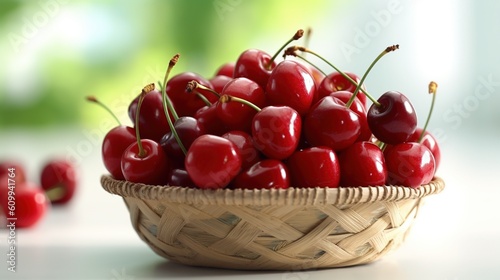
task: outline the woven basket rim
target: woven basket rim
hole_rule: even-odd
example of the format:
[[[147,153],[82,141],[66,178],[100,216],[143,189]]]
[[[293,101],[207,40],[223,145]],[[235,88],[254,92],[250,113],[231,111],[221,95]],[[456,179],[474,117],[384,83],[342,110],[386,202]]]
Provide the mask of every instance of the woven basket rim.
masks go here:
[[[445,186],[443,179],[436,177],[429,183],[416,188],[412,188],[401,186],[348,187],[330,188],[317,187],[313,188],[264,189],[221,189],[215,190],[173,186],[157,186],[118,180],[109,175],[101,175],[101,185],[107,192],[124,197],[131,197],[146,200],[161,200],[167,202],[194,204],[221,205],[253,205],[257,206],[276,205],[297,205],[308,206],[329,204],[339,206],[382,201],[397,201],[409,199],[416,199],[441,192]]]

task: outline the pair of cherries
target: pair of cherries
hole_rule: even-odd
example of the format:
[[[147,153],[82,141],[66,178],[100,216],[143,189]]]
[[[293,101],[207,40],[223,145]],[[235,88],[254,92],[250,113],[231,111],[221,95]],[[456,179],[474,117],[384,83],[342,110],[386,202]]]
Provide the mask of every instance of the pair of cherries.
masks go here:
[[[218,69],[215,76],[209,80],[190,72],[181,73],[167,80],[172,65],[172,59],[160,91],[149,85],[129,106],[129,115],[135,123],[134,128],[120,125],[106,135],[103,145],[103,162],[113,178],[149,184],[195,186],[201,188],[265,188],[308,187],[369,186],[389,183],[416,187],[431,181],[436,168],[437,156],[428,143],[437,143],[427,131],[418,133],[416,115],[412,105],[402,93],[394,91],[385,92],[377,101],[373,99],[362,84],[366,74],[361,79],[354,74],[337,71],[327,75],[310,65],[287,59],[276,64],[275,58],[260,50],[250,49],[243,52],[235,63],[227,63]],[[392,46],[384,50],[385,54],[398,48]],[[428,140],[416,143],[421,134]],[[367,97],[374,103],[370,107],[367,103]]]

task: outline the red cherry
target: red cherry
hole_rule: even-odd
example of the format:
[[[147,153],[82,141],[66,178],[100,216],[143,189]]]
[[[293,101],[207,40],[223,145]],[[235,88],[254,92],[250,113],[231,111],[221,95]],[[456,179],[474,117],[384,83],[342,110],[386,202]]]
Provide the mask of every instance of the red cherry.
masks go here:
[[[364,141],[360,142],[357,142],[350,146],[339,154],[339,160],[341,176],[340,185],[344,187],[355,187],[359,186],[363,187],[368,186],[374,186],[385,185],[387,178],[387,168],[385,162],[384,154],[378,146],[369,142]]]
[[[385,152],[385,159],[388,171],[388,178],[387,183],[391,185],[401,185],[409,187],[416,188],[423,184],[429,183],[433,178],[435,171],[435,159],[431,152],[427,147],[415,142],[408,142],[395,145]]]
[[[190,177],[197,187],[204,189],[217,189],[226,187],[241,170],[242,160],[237,146],[232,142],[227,139],[217,136],[205,134],[201,136],[194,141],[187,153],[185,160],[185,167]]]
[[[358,138],[360,134],[360,123],[359,116],[350,109],[345,107],[343,102],[331,96],[326,96],[316,103],[305,117],[304,124],[304,134],[308,143],[314,146],[326,146],[338,151],[346,148],[353,144]]]
[[[224,88],[229,82],[233,80],[231,77],[222,75],[217,75],[219,76],[215,76],[208,81],[212,84],[212,86],[214,91],[220,93],[222,92]]]
[[[225,133],[229,130],[219,117],[217,111],[217,107],[218,101],[210,106],[205,106],[199,109],[196,113],[194,117],[198,122],[204,129],[206,134],[218,135],[219,136]]]
[[[0,177],[9,176],[9,173],[11,179],[15,179],[16,183],[21,183],[26,181],[26,172],[24,167],[20,162],[8,160],[3,160],[0,164]],[[1,181],[0,184],[3,184],[3,180],[2,182]],[[9,178],[10,177],[5,177],[5,178]]]
[[[360,135],[356,141],[367,141],[371,139],[372,133],[369,127],[367,120],[367,112],[365,107],[359,99],[354,99],[354,100],[349,108],[358,115],[360,124]],[[337,91],[332,93],[329,95],[338,99],[347,104],[347,103],[352,97],[353,93],[348,91]]]
[[[142,138],[149,139],[158,142],[166,133],[170,131],[167,120],[164,113],[163,106],[162,95],[160,91],[156,90],[151,90],[145,97],[142,105],[142,109],[139,118],[139,127]],[[138,95],[129,106],[128,113],[131,120],[135,123],[136,118],[137,104],[139,99]]]
[[[280,161],[271,159],[266,160],[263,160],[256,163],[248,169],[242,172],[234,179],[233,184],[234,188],[251,189],[269,189],[273,188],[280,189],[287,189],[290,185],[289,173],[285,164]]]
[[[194,183],[189,176],[189,175],[185,169],[177,168],[176,168],[172,170],[170,178],[167,185],[174,186],[191,187],[195,187]]]
[[[184,116],[176,120],[174,124],[174,127],[178,134],[180,139],[186,150],[188,150],[194,140],[205,133],[204,128],[200,124],[196,118]],[[172,160],[177,160],[183,163],[185,156],[179,145],[172,132],[169,132],[161,139],[160,144],[163,149],[165,154]]]
[[[318,98],[320,99],[326,96],[330,95],[330,93],[338,91],[344,91],[355,92],[356,86],[347,79],[341,74],[338,72],[333,72],[325,77],[319,85],[318,88]],[[364,106],[366,106],[367,100],[367,96],[361,91],[357,93],[356,98],[358,98]],[[343,72],[348,76],[352,78],[357,84],[360,82],[360,78],[356,75],[352,73],[348,72]],[[362,85],[362,89],[365,89],[364,85]]]
[[[198,109],[202,108],[205,104],[199,97],[186,91],[186,86],[189,82],[193,80],[202,85],[211,89],[213,88],[209,81],[199,75],[195,73],[189,72],[183,72],[173,77],[167,82],[166,87],[166,91],[179,117],[184,116],[194,116],[194,115]],[[198,91],[204,96],[211,102],[215,102],[217,99],[214,95],[208,92],[203,90]]]
[[[102,159],[105,166],[108,171],[115,179],[120,180],[124,180],[125,178],[123,175],[121,168],[121,161],[122,155],[126,148],[136,141],[135,132],[133,128],[126,126],[121,125],[112,129],[105,135],[102,146]]]
[[[78,178],[76,170],[72,163],[65,160],[51,160],[43,167],[40,180],[41,186],[47,194],[51,202],[55,204],[63,204],[69,202],[74,195],[77,185]]]
[[[327,147],[314,147],[296,151],[287,161],[287,165],[291,178],[291,185],[295,187],[328,187],[335,188],[339,186],[340,176],[340,169],[337,156],[333,150]]]
[[[232,130],[238,130],[250,132],[252,120],[257,113],[257,111],[248,105],[237,102],[217,102],[217,113],[220,120],[228,127]],[[222,92],[222,95],[227,95],[240,98],[250,102],[259,107],[264,107],[266,103],[266,96],[262,88],[255,82],[246,78],[235,78],[225,86]]]
[[[378,99],[379,105],[372,104],[368,111],[367,116],[369,127],[376,138],[385,143],[390,144],[396,144],[405,142],[414,133],[417,126],[417,117],[414,109],[411,103],[406,96],[399,92],[395,91],[389,91],[385,93]]]
[[[252,124],[252,135],[256,148],[269,158],[281,160],[289,157],[296,149],[299,143],[302,125],[302,121],[297,111],[287,106],[269,106],[264,108],[254,116]]]
[[[16,218],[15,222],[16,228],[24,228],[31,227],[38,223],[46,214],[49,205],[49,201],[46,196],[46,195],[39,185],[29,182],[17,183],[16,181],[15,194],[10,196],[15,198],[15,204],[8,204],[8,194],[0,195],[1,202],[1,206],[5,216],[8,218]]]
[[[260,50],[254,49],[248,49],[241,54],[237,60],[235,65],[234,72],[234,77],[244,77],[254,81],[258,84],[265,90],[272,69],[276,66],[276,63],[273,61],[269,67],[268,66],[271,61],[271,56],[265,52]]]
[[[231,131],[222,135],[222,137],[229,140],[235,144],[239,150],[240,154],[242,158],[242,170],[245,170],[249,168],[253,165],[261,160],[261,158],[258,150],[255,148],[252,137],[248,133],[241,131]]]
[[[131,182],[155,185],[161,185],[165,184],[170,176],[171,169],[171,165],[164,152],[161,148],[158,143],[148,139],[140,140],[145,154],[140,153],[141,150],[137,143],[133,143],[123,152],[121,164],[123,174],[126,180]]]
[[[311,106],[314,95],[315,95],[316,87],[314,80],[307,68],[298,62],[290,60],[285,60],[278,64],[273,70],[269,78],[266,89],[268,101],[270,105],[279,106],[281,105],[288,106],[294,109],[301,115],[305,115]]]
[[[426,130],[424,135],[420,143],[428,148],[432,153],[434,157],[436,165],[436,170],[438,169],[440,162],[441,157],[441,153],[440,148],[437,141],[433,135],[428,131]],[[408,142],[418,142],[423,130],[422,128],[417,128],[413,134],[409,137]]]
[[[220,66],[217,70],[215,74],[215,76],[224,76],[232,78],[234,73],[235,63],[233,62],[229,62]],[[214,89],[217,91],[215,88]],[[218,92],[220,92],[219,90]]]

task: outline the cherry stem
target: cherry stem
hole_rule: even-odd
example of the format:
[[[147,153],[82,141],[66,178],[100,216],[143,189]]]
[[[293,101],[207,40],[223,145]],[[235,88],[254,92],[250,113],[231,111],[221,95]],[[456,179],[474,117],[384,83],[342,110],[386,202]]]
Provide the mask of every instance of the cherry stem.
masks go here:
[[[212,104],[205,96],[198,92],[196,92],[196,96],[202,100],[204,102],[206,106],[211,106]]]
[[[430,108],[429,113],[426,120],[425,124],[422,130],[422,132],[418,140],[418,141],[420,144],[422,140],[425,135],[426,130],[428,126],[434,107],[436,96],[437,88],[438,86],[436,82],[432,81],[429,84],[428,89],[428,93],[431,94],[432,94],[432,99]]]
[[[250,107],[254,109],[258,112],[260,112],[262,109],[258,107],[258,106],[247,100],[237,97],[232,96],[225,94],[227,95],[222,95],[219,100],[219,102],[224,103],[230,102],[232,101],[241,103]]]
[[[193,81],[188,82],[186,86],[186,91],[190,93],[194,91],[200,93],[199,89],[200,90],[204,90],[209,92],[216,96],[218,98],[220,98],[221,97],[219,93],[216,91],[210,88],[199,83],[195,80],[191,80]]]
[[[176,122],[179,118],[166,92],[166,86],[162,87],[162,93],[163,107],[164,111],[170,130],[183,153],[185,155],[188,153],[180,138],[170,117],[169,112],[170,111],[174,117],[174,119]],[[175,54],[170,61],[164,78],[163,85],[167,84],[168,77],[172,69],[178,61],[180,54]]]
[[[375,64],[384,56],[388,53],[396,50],[399,49],[399,45],[392,45],[383,50],[370,65],[362,77],[351,97],[346,104],[346,107],[349,108],[354,101],[364,81]],[[381,106],[381,105],[378,101],[374,101],[370,98],[376,106]]]
[[[63,184],[58,184],[53,187],[45,191],[46,195],[49,199],[51,201],[53,201],[61,199],[66,193],[67,192],[66,189]]]
[[[301,59],[310,65],[315,68],[321,73],[325,76],[327,76],[327,75],[323,70],[313,63],[307,59],[306,60],[305,56],[300,56],[302,55],[295,54],[294,56],[299,58]]]
[[[147,93],[148,93],[153,90],[154,90],[155,86],[154,83],[150,83],[152,84],[149,84],[143,88],[139,97],[137,106],[136,111],[135,128],[137,144],[138,144],[139,151],[137,156],[140,158],[144,158],[147,154],[142,144],[140,134],[139,128],[140,110],[144,99]]]
[[[304,34],[304,30],[302,29],[298,29],[295,34],[283,45],[280,48],[271,58],[267,64],[265,68],[269,70],[271,69],[272,64],[277,57],[282,51],[285,47],[293,41],[300,39]]]
[[[331,67],[345,78],[352,84],[358,87],[358,83],[355,81],[349,76],[344,72],[331,63],[323,57],[315,52],[307,48],[300,46],[293,46],[285,50],[284,56],[288,55],[297,56],[298,56],[296,52],[296,51],[300,51],[305,53],[309,53],[317,57],[323,61]],[[379,104],[377,100],[376,100],[365,90],[361,88],[360,90],[374,103]]]
[[[115,119],[120,126],[122,125],[120,121],[117,117],[110,109],[110,108],[103,103],[99,101],[96,97],[92,96],[87,96],[86,99],[87,101],[95,103],[99,105],[111,114],[114,119]]]

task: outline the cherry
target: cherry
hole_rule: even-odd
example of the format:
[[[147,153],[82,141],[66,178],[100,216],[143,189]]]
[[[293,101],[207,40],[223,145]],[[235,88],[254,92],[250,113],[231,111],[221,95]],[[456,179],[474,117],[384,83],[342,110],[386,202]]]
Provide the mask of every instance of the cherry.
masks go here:
[[[424,132],[422,128],[417,128],[413,134],[409,137],[408,142],[418,142],[420,143],[429,149],[432,153],[434,157],[436,165],[436,171],[439,166],[441,157],[441,153],[440,148],[436,139],[430,132],[426,131]]]
[[[297,111],[290,107],[286,106],[268,106],[259,111],[253,118],[252,127],[252,135],[256,148],[260,150],[263,154],[270,158],[279,160],[287,158],[295,151],[298,146],[300,138],[302,125],[302,121]]]
[[[223,75],[217,75],[210,79],[209,82],[211,83],[214,90],[214,91],[218,92],[222,92],[224,88],[229,82],[233,80],[231,77]]]
[[[360,135],[356,141],[366,141],[371,139],[372,133],[368,125],[367,118],[367,112],[365,107],[359,99],[354,99],[354,101],[349,108],[358,115],[360,124]],[[349,102],[353,95],[353,93],[348,91],[337,91],[330,93],[330,96],[334,97],[340,100],[345,103]]]
[[[193,94],[189,94],[186,90],[187,83],[193,80],[203,85],[208,88],[212,89],[212,86],[208,80],[197,74],[192,72],[183,72],[171,78],[166,84],[166,91],[173,105],[179,116],[194,116],[194,115],[198,109],[202,108],[205,104],[200,98]],[[199,92],[204,96],[211,102],[214,102],[218,99],[211,94],[211,93],[203,91]]]
[[[184,116],[176,120],[174,124],[174,128],[186,150],[189,148],[194,140],[205,133],[204,128],[200,124],[196,118]],[[177,141],[171,129],[171,131],[164,135],[161,140],[160,144],[163,149],[165,154],[168,155],[170,159],[174,160],[178,160],[184,163],[184,158],[185,156]]]
[[[279,63],[273,70],[270,76],[266,87],[267,97],[269,100],[269,104],[277,106],[282,105],[288,106],[296,110],[301,115],[305,115],[308,111],[312,103],[316,88],[314,80],[308,69],[298,62],[291,60],[286,60]]]
[[[217,136],[205,134],[195,140],[188,151],[185,160],[185,167],[191,179],[197,187],[204,189],[217,189],[226,187],[236,176],[241,171],[242,161],[238,148],[234,143],[227,139]]]
[[[217,102],[217,111],[219,119],[222,120],[227,127],[232,130],[240,130],[250,132],[252,120],[257,112],[252,108],[244,104],[237,102]],[[235,78],[224,87],[222,94],[240,98],[248,101],[259,107],[262,107],[266,105],[266,96],[262,88],[255,82],[246,78]]]
[[[374,186],[385,185],[387,178],[387,168],[385,162],[384,154],[378,146],[370,142],[364,141],[354,143],[339,154],[339,159],[341,178],[340,185],[346,187],[350,186],[355,187],[359,186],[363,187],[368,186]]]
[[[121,158],[124,151],[128,146],[136,141],[135,130],[128,126],[121,125],[121,123],[114,113],[103,103],[93,96],[86,97],[87,101],[95,103],[108,111],[117,122],[118,126],[113,128],[109,131],[107,133],[104,138],[101,150],[102,154],[102,159],[105,167],[116,180],[125,180],[121,168]]]
[[[168,185],[173,186],[191,187],[195,187],[194,183],[189,176],[189,175],[185,169],[179,168],[174,168],[171,173],[170,179],[168,181]]]
[[[16,183],[21,183],[26,181],[26,172],[24,166],[19,162],[11,160],[3,160],[0,164],[0,178],[3,178],[5,175],[7,179],[8,177],[9,174],[13,174],[9,177],[12,179],[15,179]],[[0,184],[3,184],[3,181],[1,181]],[[5,182],[7,182],[6,178]]]
[[[316,103],[305,117],[304,122],[304,135],[308,143],[314,146],[326,146],[338,151],[346,148],[353,144],[359,137],[361,128],[359,116],[350,109],[346,107],[344,103],[335,97],[330,96],[326,96]]]
[[[121,165],[123,174],[126,180],[134,183],[155,184],[160,185],[165,183],[170,176],[171,169],[171,165],[158,143],[149,139],[141,139],[139,129],[138,130],[139,117],[136,117],[136,143],[132,143],[124,152],[122,156]],[[141,106],[145,97],[154,88],[154,84],[150,84],[143,89],[138,102],[136,116],[141,116],[140,115]]]
[[[233,184],[234,188],[249,189],[269,189],[273,188],[280,189],[287,189],[290,185],[289,174],[286,165],[280,161],[271,159],[268,159],[257,162],[248,169],[242,172],[234,179]]]
[[[45,191],[50,201],[54,204],[63,204],[69,202],[74,195],[77,185],[78,178],[76,170],[72,163],[66,160],[60,159],[54,159],[56,160],[51,160],[45,164],[42,170],[40,180],[41,186]]]
[[[389,91],[385,93],[377,100],[380,105],[372,104],[368,111],[367,116],[368,124],[372,132],[377,139],[388,144],[396,144],[405,142],[415,131],[417,124],[417,118],[416,113],[411,103],[406,96],[399,92],[395,91]]]
[[[385,159],[388,172],[388,176],[387,183],[391,185],[399,185],[416,188],[431,181],[435,172],[435,161],[434,157],[429,149],[423,145],[415,142],[406,142],[395,145],[385,152]]]
[[[0,195],[1,203],[1,207],[5,216],[8,218],[15,218],[15,225],[19,228],[25,228],[34,226],[36,224],[45,216],[49,206],[49,201],[44,192],[39,185],[27,181],[20,183],[16,182],[16,186],[11,197],[15,197],[15,205],[13,204],[9,205],[8,200],[8,195]]]
[[[229,62],[220,66],[217,70],[215,74],[215,76],[224,76],[228,77],[233,78],[234,71],[235,67],[235,63],[233,62]],[[215,90],[219,91],[214,87]]]
[[[291,185],[295,187],[303,187],[307,188],[312,187],[328,187],[335,188],[339,186],[340,176],[340,169],[338,159],[336,153],[331,149],[327,147],[313,147],[302,150],[299,150],[292,154],[287,161],[287,165],[291,179]]]
[[[242,158],[242,170],[245,170],[249,168],[253,165],[261,160],[261,157],[258,150],[255,147],[253,141],[252,136],[245,132],[241,131],[230,131],[222,135],[222,137],[229,140],[235,144],[239,150],[240,154]]]
[[[333,72],[325,77],[321,82],[318,87],[318,98],[320,99],[325,96],[330,95],[330,93],[338,91],[346,91],[354,93],[357,85],[360,81],[359,77],[353,73],[349,72],[344,72],[347,76],[351,78],[355,83],[353,83],[350,81],[339,72]],[[360,92],[356,96],[365,107],[367,103],[367,98],[364,93]],[[365,89],[364,85],[361,89]]]
[[[219,117],[217,111],[217,102],[209,106],[205,106],[199,109],[194,116],[194,117],[198,122],[204,129],[206,134],[218,135],[219,136],[225,133],[229,130]]]
[[[168,132],[170,131],[167,120],[165,117],[163,109],[162,96],[161,92],[157,90],[153,90],[145,96],[142,106],[143,108],[139,117],[138,126],[142,137],[146,139],[150,139],[157,142]],[[140,94],[130,103],[128,110],[128,114],[132,122],[136,123],[136,117],[137,107]]]

